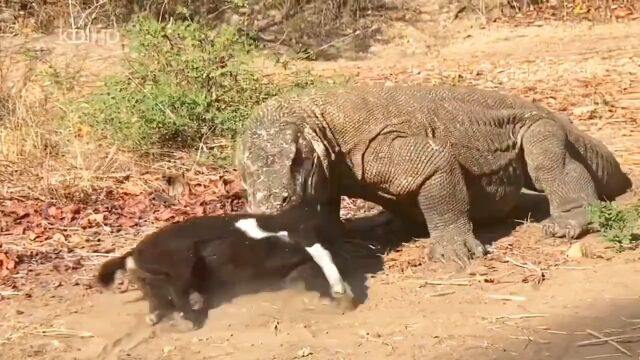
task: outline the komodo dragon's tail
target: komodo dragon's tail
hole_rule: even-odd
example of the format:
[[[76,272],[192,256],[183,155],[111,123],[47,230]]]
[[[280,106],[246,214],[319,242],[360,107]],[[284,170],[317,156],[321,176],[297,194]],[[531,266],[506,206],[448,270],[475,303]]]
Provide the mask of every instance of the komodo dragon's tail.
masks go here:
[[[132,251],[128,251],[122,255],[108,260],[103,263],[100,268],[96,277],[101,286],[106,287],[110,286],[114,281],[116,272],[120,270],[125,270],[126,266],[126,260],[132,255]]]
[[[579,156],[581,162],[587,169],[596,183],[598,193],[602,200],[612,200],[616,197],[624,193],[631,188],[632,183],[628,175],[624,173],[614,155],[606,146],[603,142],[581,131],[566,118],[559,115],[558,117],[567,130],[569,140],[581,156]]]

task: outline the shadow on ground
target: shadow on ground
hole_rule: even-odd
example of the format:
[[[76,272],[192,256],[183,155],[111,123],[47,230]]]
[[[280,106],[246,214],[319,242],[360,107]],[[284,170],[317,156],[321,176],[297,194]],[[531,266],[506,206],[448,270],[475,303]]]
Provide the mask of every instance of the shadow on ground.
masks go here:
[[[382,255],[414,240],[416,236],[428,236],[428,232],[421,234],[414,231],[410,232],[398,221],[384,212],[350,219],[345,224],[345,235],[344,244],[336,254],[336,262],[347,282],[351,285],[355,298],[356,305],[360,305],[367,301],[368,295],[367,279],[369,274],[375,274],[383,270],[383,262]],[[538,222],[546,219],[549,215],[549,206],[546,198],[543,194],[529,193],[522,193],[521,200],[517,208],[513,210],[512,218],[497,224],[487,225],[478,227],[477,236],[484,243],[491,244],[499,239],[509,235],[515,228],[525,222],[533,221]],[[328,284],[318,267],[313,262],[298,269],[296,277],[300,282],[304,282],[304,287],[308,290],[318,291],[323,297],[330,297]]]
[[[407,243],[417,238],[429,238],[429,231],[421,231],[422,224],[406,224],[391,216],[385,210],[376,214],[349,219],[346,223],[346,241],[352,245],[346,252],[351,251],[361,255],[363,251],[373,254],[382,254],[394,250]],[[476,236],[486,245],[490,245],[500,239],[510,235],[516,228],[524,223],[538,223],[548,218],[550,214],[548,200],[544,194],[529,192],[522,192],[519,202],[506,219],[495,223],[476,224]]]
[[[384,268],[383,255],[400,247],[405,244],[413,242],[417,236],[428,237],[428,231],[424,233],[416,233],[414,227],[408,232],[406,226],[383,211],[375,214],[349,219],[345,224],[345,236],[344,243],[336,253],[336,262],[346,281],[351,285],[355,298],[355,305],[359,306],[368,300],[368,287],[367,283],[369,275],[381,272]],[[550,216],[548,198],[544,194],[527,191],[523,191],[517,205],[505,220],[492,224],[480,224],[476,226],[476,235],[480,241],[489,246],[498,240],[508,236],[519,226],[525,223],[539,223]],[[302,288],[318,292],[323,298],[331,298],[327,281],[317,265],[311,261],[296,270],[292,280],[286,287]],[[277,283],[275,289],[282,289],[285,284]]]

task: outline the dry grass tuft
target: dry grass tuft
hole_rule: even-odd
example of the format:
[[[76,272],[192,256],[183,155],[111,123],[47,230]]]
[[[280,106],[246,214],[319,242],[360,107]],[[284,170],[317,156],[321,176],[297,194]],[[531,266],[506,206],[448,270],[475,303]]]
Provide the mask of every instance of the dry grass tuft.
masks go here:
[[[72,92],[65,84],[52,88],[51,74],[45,70],[54,69],[71,73],[81,73],[82,69],[70,66],[60,68],[42,59],[34,58],[15,52],[2,54],[0,65],[0,197],[5,198],[82,201],[95,190],[113,181],[113,176],[129,173],[135,169],[135,164],[129,155],[121,152],[114,146],[95,141],[88,128],[72,121],[63,121],[64,109],[60,104],[65,96],[73,96],[73,91],[82,91],[82,84],[74,84]]]

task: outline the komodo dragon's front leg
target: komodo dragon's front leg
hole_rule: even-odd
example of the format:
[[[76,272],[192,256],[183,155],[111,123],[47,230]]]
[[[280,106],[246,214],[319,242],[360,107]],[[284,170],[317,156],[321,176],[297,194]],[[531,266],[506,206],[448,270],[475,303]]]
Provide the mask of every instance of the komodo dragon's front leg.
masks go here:
[[[573,156],[568,147],[569,143],[566,132],[560,124],[551,120],[541,120],[533,125],[524,135],[522,144],[528,171],[535,187],[545,193],[549,200],[551,217],[543,222],[543,233],[547,236],[577,238],[589,231],[585,205],[598,199],[596,188],[593,180],[587,170]]]
[[[441,141],[420,136],[386,137],[382,136],[371,143],[364,162],[365,180],[377,179],[376,184],[387,191],[395,193],[398,197],[417,196],[418,204],[427,224],[432,242],[430,257],[436,261],[455,261],[463,268],[469,265],[471,258],[482,256],[486,253],[486,248],[474,237],[472,224],[469,216],[470,202],[462,171],[448,146]],[[366,159],[373,159],[369,163]]]

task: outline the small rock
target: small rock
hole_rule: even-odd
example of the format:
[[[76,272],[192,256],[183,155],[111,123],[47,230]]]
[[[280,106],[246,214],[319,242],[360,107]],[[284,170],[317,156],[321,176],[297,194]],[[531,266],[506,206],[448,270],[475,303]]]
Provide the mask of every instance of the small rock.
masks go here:
[[[64,243],[66,240],[65,236],[63,234],[59,233],[55,233],[52,237],[52,241],[56,242],[60,242]]]
[[[51,344],[53,347],[53,348],[61,350],[65,349],[67,347],[66,345],[62,343],[57,340],[52,340]]]
[[[485,266],[473,266],[468,269],[468,274],[471,275],[485,276],[485,275],[489,274],[489,269]]]
[[[164,356],[165,356],[172,352],[175,348],[174,346],[166,346],[162,348],[162,352]]]
[[[311,348],[307,346],[308,347],[304,347],[297,352],[297,355],[300,357],[306,357],[311,355],[312,353]]]
[[[581,258],[585,258],[589,257],[589,249],[584,242],[577,242],[573,244],[572,244],[566,252],[566,256],[569,258],[574,259]]]
[[[486,64],[483,64],[481,65],[473,71],[473,74],[477,76],[485,75],[489,73],[492,69],[490,65]]]
[[[572,114],[578,116],[591,114],[594,110],[595,111],[597,107],[595,106],[581,106],[583,107],[578,107],[573,109]]]

